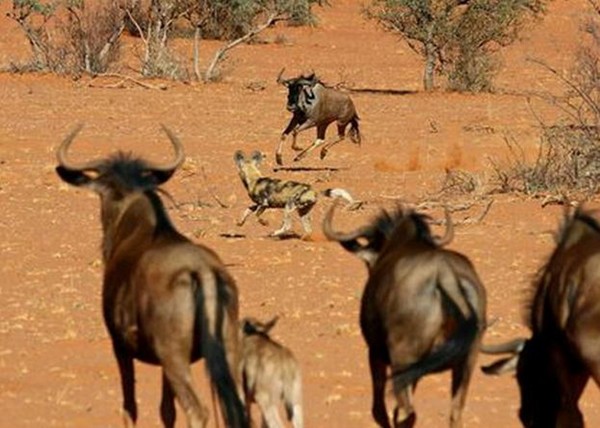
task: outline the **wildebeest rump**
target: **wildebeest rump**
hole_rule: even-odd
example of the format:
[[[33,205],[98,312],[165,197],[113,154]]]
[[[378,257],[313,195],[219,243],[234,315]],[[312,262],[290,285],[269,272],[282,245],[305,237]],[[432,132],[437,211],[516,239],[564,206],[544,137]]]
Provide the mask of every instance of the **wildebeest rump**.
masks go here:
[[[352,100],[349,95],[338,90],[325,86],[314,74],[288,79],[282,79],[283,68],[276,81],[288,88],[288,93],[286,109],[292,113],[292,118],[283,132],[276,151],[276,163],[282,166],[282,145],[291,131],[293,138],[292,148],[301,152],[295,157],[294,161],[300,160],[317,147],[323,145],[320,155],[321,160],[325,157],[332,146],[344,140],[347,126],[351,126],[349,136],[353,142],[360,145],[361,139],[359,128],[359,118]],[[317,139],[307,148],[303,150],[297,146],[296,138],[298,133],[312,127],[317,127]],[[325,136],[328,125],[337,121],[338,139],[325,144]]]
[[[400,208],[392,214],[384,211],[373,222],[350,233],[334,231],[331,224],[335,205],[327,213],[323,225],[325,235],[362,259],[368,267],[369,275],[361,300],[360,325],[363,336],[367,344],[372,383],[372,415],[380,427],[390,428],[384,397],[388,366],[391,366],[396,405],[393,422],[395,427],[412,427],[417,419],[411,401],[411,393],[419,378],[429,373],[445,370],[452,370],[452,404],[450,422],[451,427],[462,427],[462,413],[472,372],[476,361],[480,341],[485,329],[486,295],[484,288],[470,261],[459,253],[441,248],[452,238],[452,223],[447,214],[447,235],[440,239],[433,236],[425,217],[411,210]]]
[[[238,363],[238,301],[236,284],[217,255],[208,248],[191,242],[175,229],[157,192],[159,186],[168,180],[184,160],[183,146],[172,132],[164,128],[176,153],[175,159],[168,164],[157,165],[121,152],[106,158],[78,164],[67,159],[67,152],[81,125],[65,138],[57,151],[58,165],[56,170],[61,179],[72,185],[89,188],[100,196],[103,235],[102,248],[105,267],[102,295],[104,320],[111,338],[121,377],[125,427],[134,427],[137,417],[134,383],[134,359],[162,366],[163,387],[160,411],[165,427],[173,427],[175,422],[175,396],[185,412],[189,428],[205,427],[208,415],[194,388],[190,366],[191,362],[205,358],[209,374],[220,401],[223,414],[229,427],[247,427],[248,423],[236,384]]]
[[[487,374],[496,374],[516,370],[521,399],[519,418],[526,428],[551,427],[579,428],[584,426],[583,416],[578,406],[578,401],[590,377],[600,386],[600,223],[590,213],[579,208],[572,213],[567,213],[557,240],[557,245],[546,263],[539,272],[535,282],[534,295],[529,311],[529,324],[532,334],[529,339],[518,339],[505,344],[482,347],[483,352],[496,354],[510,352],[511,356],[499,360],[483,368]]]

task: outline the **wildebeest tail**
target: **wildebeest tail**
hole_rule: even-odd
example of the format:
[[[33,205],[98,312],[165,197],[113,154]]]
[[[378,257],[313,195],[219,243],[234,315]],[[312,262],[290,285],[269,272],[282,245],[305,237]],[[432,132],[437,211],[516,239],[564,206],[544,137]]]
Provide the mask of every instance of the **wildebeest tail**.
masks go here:
[[[351,119],[350,124],[351,126],[348,134],[352,142],[360,146],[361,144],[361,136],[359,128],[359,124],[358,122],[359,118],[357,114]]]
[[[448,295],[443,287],[438,287],[443,296],[445,303],[445,309],[449,312],[449,316],[456,318],[458,321],[458,325],[452,336],[447,339],[441,346],[428,355],[423,360],[418,361],[406,368],[392,371],[392,377],[395,390],[400,390],[410,385],[423,376],[429,373],[434,373],[442,370],[448,367],[452,362],[466,357],[471,350],[474,341],[477,336],[480,329],[480,322],[473,307],[471,305],[471,316],[465,318],[456,304]],[[469,303],[467,298],[467,304],[472,305]]]
[[[226,303],[228,298],[225,281],[216,273],[206,269],[206,272],[200,272],[193,278],[197,281],[196,298],[197,311],[196,321],[202,344],[202,354],[205,359],[208,373],[219,400],[222,413],[225,419],[225,426],[233,428],[249,428],[249,422],[239,395],[236,384],[228,363],[224,340]]]

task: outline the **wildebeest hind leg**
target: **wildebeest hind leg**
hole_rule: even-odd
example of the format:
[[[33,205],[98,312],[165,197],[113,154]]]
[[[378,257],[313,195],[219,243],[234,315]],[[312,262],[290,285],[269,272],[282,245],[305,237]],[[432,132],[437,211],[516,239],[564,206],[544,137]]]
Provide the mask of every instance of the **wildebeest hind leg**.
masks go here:
[[[175,425],[176,416],[174,398],[175,398],[174,393],[168,380],[163,371],[162,382],[162,395],[160,407],[160,411],[161,419],[165,428],[173,428]]]
[[[337,125],[338,131],[338,139],[324,145],[324,146],[321,150],[320,154],[320,158],[321,160],[325,158],[329,150],[335,145],[345,140],[345,129],[347,125],[347,124],[344,125]]]
[[[471,346],[471,350],[463,362],[459,362],[452,370],[452,398],[450,420],[450,428],[462,428],[462,414],[465,404],[472,373],[475,366],[480,344],[479,340],[475,340]]]
[[[125,428],[134,428],[137,418],[137,405],[135,399],[135,376],[133,359],[115,346],[114,351],[118,364],[121,379],[121,383],[123,398],[123,420]]]
[[[383,428],[391,428],[387,414],[385,402],[385,385],[387,377],[387,365],[370,351],[369,354],[369,365],[371,374],[372,386],[372,407],[371,411],[374,419],[379,426]]]
[[[208,411],[201,403],[194,389],[190,367],[182,361],[170,361],[163,363],[164,372],[170,384],[181,407],[185,412],[187,419],[187,426],[190,428],[205,428],[208,418]]]

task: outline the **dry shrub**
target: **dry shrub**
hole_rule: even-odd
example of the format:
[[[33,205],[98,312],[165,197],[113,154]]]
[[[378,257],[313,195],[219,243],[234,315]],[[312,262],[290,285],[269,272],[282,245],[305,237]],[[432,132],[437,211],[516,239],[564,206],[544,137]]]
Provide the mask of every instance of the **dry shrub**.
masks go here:
[[[32,65],[24,69],[46,70],[61,74],[79,75],[84,72],[92,74],[104,72],[119,58],[119,37],[123,29],[122,11],[115,0],[98,1],[88,6],[81,0],[70,0],[66,2],[45,2],[38,0],[13,0],[13,9],[6,15],[17,22],[29,40],[33,55]]]

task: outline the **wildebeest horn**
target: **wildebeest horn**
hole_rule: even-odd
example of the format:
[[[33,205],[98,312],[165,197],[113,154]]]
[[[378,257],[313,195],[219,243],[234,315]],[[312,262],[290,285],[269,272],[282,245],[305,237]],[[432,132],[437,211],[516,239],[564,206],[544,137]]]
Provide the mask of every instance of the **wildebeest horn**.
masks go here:
[[[71,144],[78,133],[80,132],[84,125],[81,123],[76,126],[65,138],[60,145],[57,151],[57,160],[60,166],[70,170],[79,171],[87,170],[89,171],[96,170],[103,162],[103,160],[94,160],[79,164],[71,161],[67,160],[67,155],[68,149]]]
[[[170,129],[165,126],[166,125],[161,124],[161,128],[167,135],[172,144],[175,151],[175,158],[172,162],[165,164],[160,165],[154,164],[149,164],[149,169],[160,171],[170,171],[174,170],[180,166],[183,162],[185,158],[185,154],[182,145],[180,141]]]
[[[340,201],[335,199],[332,205],[327,212],[323,221],[323,225],[322,226],[324,235],[327,239],[341,242],[354,240],[362,236],[364,236],[368,228],[364,227],[360,228],[353,232],[345,233],[333,230],[332,225],[333,214],[336,208]]]
[[[444,246],[449,244],[452,240],[454,236],[454,226],[451,217],[450,212],[446,206],[445,209],[446,231],[443,237],[435,237],[434,239],[435,243],[439,246]]]
[[[289,82],[289,80],[281,78],[285,70],[285,68],[286,67],[282,68],[277,77],[277,83],[284,85],[287,85]]]

